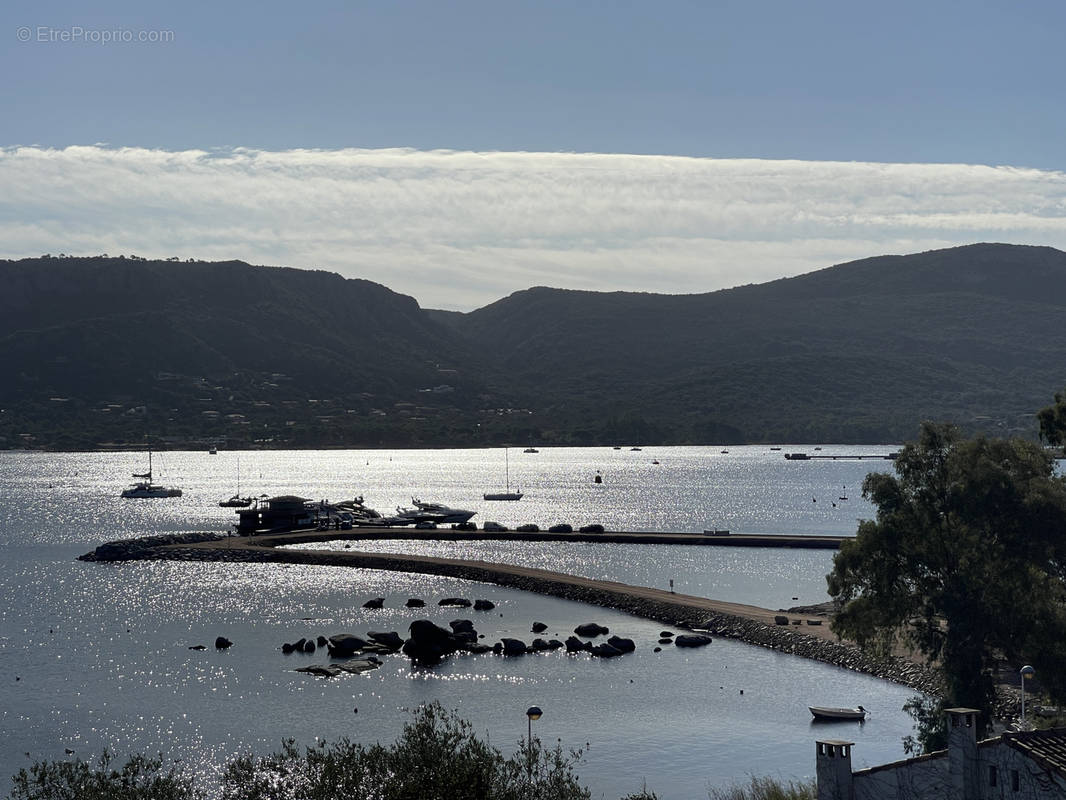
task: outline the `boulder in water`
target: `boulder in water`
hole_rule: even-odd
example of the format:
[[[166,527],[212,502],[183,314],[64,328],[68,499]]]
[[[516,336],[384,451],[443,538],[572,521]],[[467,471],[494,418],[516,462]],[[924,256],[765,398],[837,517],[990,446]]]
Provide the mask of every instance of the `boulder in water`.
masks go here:
[[[428,665],[437,664],[446,656],[458,650],[462,642],[451,632],[427,620],[414,620],[409,627],[410,637],[404,644],[402,648],[403,652],[417,664]]]
[[[393,651],[397,651],[402,648],[404,641],[397,632],[378,632],[370,631],[367,635],[371,641],[380,644]]]
[[[586,623],[578,626],[574,629],[574,633],[585,638],[591,638],[609,633],[609,629],[596,623]]]
[[[527,647],[525,643],[520,640],[509,638],[501,638],[502,652],[503,656],[513,656],[522,655],[527,652]]]
[[[674,644],[678,647],[701,647],[710,644],[712,641],[711,637],[701,634],[683,634],[675,637]]]
[[[470,600],[463,598],[445,598],[438,601],[438,606],[445,606],[470,607],[472,604]]]

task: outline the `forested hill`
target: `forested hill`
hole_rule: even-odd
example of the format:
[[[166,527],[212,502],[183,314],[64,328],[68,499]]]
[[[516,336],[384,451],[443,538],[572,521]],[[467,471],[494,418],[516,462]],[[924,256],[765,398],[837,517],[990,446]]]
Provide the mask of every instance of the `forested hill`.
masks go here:
[[[905,256],[887,256],[848,263],[794,278],[699,295],[672,296],[631,293],[598,293],[536,288],[523,291],[462,317],[443,317],[520,386],[541,388],[545,395],[562,399],[577,421],[600,409],[612,413],[637,410],[650,425],[665,419],[696,432],[699,439],[715,441],[733,431],[743,440],[829,441],[897,440],[912,433],[920,419],[951,419],[981,429],[1036,431],[1029,415],[1066,384],[1066,292],[1066,253],[1046,247],[982,244]]]
[[[1066,385],[1066,253],[1049,248],[983,244],[911,255],[869,258],[793,278],[699,295],[582,292],[534,287],[467,314],[421,310],[414,300],[376,284],[322,272],[250,266],[241,262],[170,262],[115,258],[44,258],[0,263],[0,364],[6,379],[0,383],[0,447],[85,447],[140,442],[146,435],[175,447],[215,441],[232,446],[298,446],[463,445],[536,441],[541,443],[898,441],[914,434],[921,419],[953,419],[968,428],[1034,434],[1032,414]]]

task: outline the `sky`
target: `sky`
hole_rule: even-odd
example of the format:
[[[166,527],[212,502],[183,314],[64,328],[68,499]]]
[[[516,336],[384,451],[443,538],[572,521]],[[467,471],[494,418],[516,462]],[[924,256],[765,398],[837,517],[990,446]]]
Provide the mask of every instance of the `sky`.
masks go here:
[[[687,293],[771,280],[867,256],[915,252],[983,240],[1066,247],[1066,104],[1064,100],[1066,5],[1058,0],[1026,2],[679,2],[443,2],[231,3],[9,2],[0,15],[0,258],[62,253],[245,260],[253,263],[324,269],[375,281],[416,298],[423,307],[470,310],[530,286]]]

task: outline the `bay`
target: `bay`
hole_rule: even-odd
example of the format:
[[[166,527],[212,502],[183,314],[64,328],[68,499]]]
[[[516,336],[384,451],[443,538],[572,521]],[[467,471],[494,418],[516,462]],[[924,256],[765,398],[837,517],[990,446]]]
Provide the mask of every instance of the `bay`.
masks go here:
[[[184,488],[182,498],[141,501],[118,498],[131,473],[145,469],[146,455],[135,453],[0,453],[0,549],[6,565],[0,578],[0,672],[5,688],[0,709],[0,771],[9,775],[35,758],[65,758],[68,747],[84,758],[100,752],[160,751],[207,780],[236,752],[266,752],[291,735],[306,744],[347,736],[363,741],[391,741],[418,704],[434,700],[457,710],[497,747],[510,752],[526,732],[525,707],[545,709],[533,732],[547,743],[586,750],[578,772],[597,797],[615,798],[646,785],[664,798],[705,797],[706,787],[766,774],[798,779],[814,773],[814,741],[830,729],[812,723],[806,705],[864,705],[874,713],[866,723],[828,731],[855,740],[854,763],[865,766],[899,758],[911,720],[899,710],[912,691],[855,673],[722,639],[703,650],[652,649],[663,625],[613,611],[488,585],[437,577],[328,567],[158,562],[91,565],[75,557],[107,540],[172,531],[226,529],[234,515],[215,504],[235,491],[238,457],[242,492],[338,500],[358,494],[384,514],[416,497],[478,511],[475,522],[601,524],[616,530],[699,531],[711,527],[754,533],[847,534],[874,511],[859,497],[861,480],[870,470],[891,470],[889,461],[787,461],[770,448],[544,448],[538,453],[510,452],[511,483],[527,493],[517,504],[481,501],[505,482],[503,450],[185,452],[155,454],[156,480]],[[718,547],[389,542],[390,549],[508,561],[660,588],[673,579],[679,592],[776,607],[822,601],[831,552]],[[307,635],[398,630],[421,616],[440,623],[470,617],[489,643],[507,635],[529,640],[533,620],[548,624],[546,635],[564,638],[577,623],[596,620],[638,643],[636,654],[604,662],[555,653],[511,659],[489,656],[453,658],[433,669],[415,669],[398,656],[373,673],[325,680],[293,672],[294,667],[326,660],[325,654],[282,656],[279,644]],[[486,614],[436,608],[437,599],[454,595],[491,599],[498,607]],[[824,446],[821,452],[851,455],[895,449]],[[225,652],[210,647],[218,634],[236,642]],[[363,601],[386,596],[386,609],[368,611]],[[425,598],[427,609],[405,609],[407,597]]]

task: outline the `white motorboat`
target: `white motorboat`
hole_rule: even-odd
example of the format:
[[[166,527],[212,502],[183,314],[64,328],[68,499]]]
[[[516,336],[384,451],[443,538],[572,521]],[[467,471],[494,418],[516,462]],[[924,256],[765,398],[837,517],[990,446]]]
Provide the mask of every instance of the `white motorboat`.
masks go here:
[[[520,500],[523,496],[522,491],[511,492],[509,484],[509,462],[508,449],[505,447],[505,484],[506,488],[505,492],[485,493],[482,498],[487,501],[515,501]]]
[[[355,525],[368,526],[378,526],[384,524],[384,519],[380,513],[373,509],[365,506],[363,495],[347,500],[336,503],[335,508],[342,514],[348,515],[348,519]]]
[[[455,509],[439,503],[422,502],[417,498],[412,498],[413,509],[397,508],[397,515],[385,521],[389,524],[415,524],[419,522],[458,523],[469,521],[477,512],[461,509]]]
[[[138,498],[148,499],[178,497],[182,496],[182,489],[162,486],[152,483],[152,452],[149,448],[149,470],[145,473],[134,473],[131,477],[143,479],[121,492],[121,498]]]
[[[831,721],[860,721],[864,720],[868,712],[860,705],[854,708],[824,707],[812,706],[808,707],[810,711],[816,720]]]

